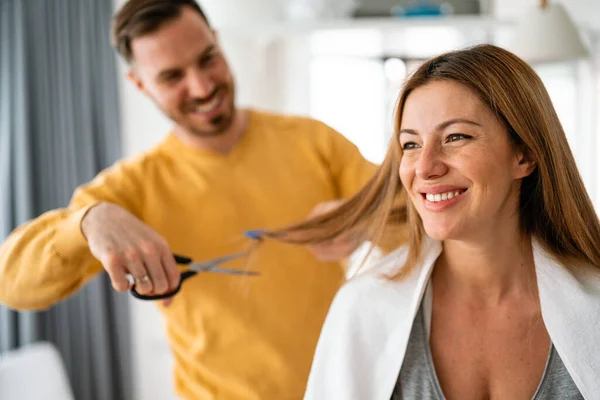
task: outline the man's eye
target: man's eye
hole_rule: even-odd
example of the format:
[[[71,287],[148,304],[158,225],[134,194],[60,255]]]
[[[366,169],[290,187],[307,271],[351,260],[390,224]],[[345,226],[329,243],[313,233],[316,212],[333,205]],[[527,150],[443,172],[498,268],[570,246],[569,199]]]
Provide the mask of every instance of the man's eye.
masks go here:
[[[209,54],[201,59],[201,65],[205,66],[208,65],[216,59],[216,54]]]
[[[163,75],[162,80],[162,81],[170,83],[174,82],[181,78],[181,74],[179,73],[171,73],[169,74]]]

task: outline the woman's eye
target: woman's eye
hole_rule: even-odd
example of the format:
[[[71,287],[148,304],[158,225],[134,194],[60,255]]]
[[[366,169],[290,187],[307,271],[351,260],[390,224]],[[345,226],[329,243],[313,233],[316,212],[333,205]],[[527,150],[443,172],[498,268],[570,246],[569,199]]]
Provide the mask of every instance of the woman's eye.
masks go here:
[[[466,139],[470,139],[471,137],[471,136],[463,134],[449,134],[447,138],[447,142],[454,142],[460,140]]]
[[[417,148],[419,146],[416,143],[412,142],[408,142],[402,145],[402,147],[403,150],[409,150]]]

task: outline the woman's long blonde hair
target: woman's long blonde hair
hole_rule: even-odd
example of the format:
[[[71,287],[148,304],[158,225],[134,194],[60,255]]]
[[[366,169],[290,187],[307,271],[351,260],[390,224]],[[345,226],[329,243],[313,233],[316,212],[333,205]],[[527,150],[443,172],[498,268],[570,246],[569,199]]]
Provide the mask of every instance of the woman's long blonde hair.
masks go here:
[[[560,261],[567,263],[574,260],[586,262],[600,268],[600,222],[579,174],[564,132],[551,100],[541,80],[530,66],[510,52],[492,45],[480,45],[468,49],[446,53],[425,62],[406,82],[400,94],[395,115],[395,133],[399,131],[404,104],[412,91],[431,82],[444,80],[457,82],[471,89],[507,128],[512,142],[530,155],[537,165],[535,172],[523,179],[520,195],[520,223],[522,232],[536,239]],[[402,151],[396,135],[394,135],[384,161],[372,179],[356,194],[335,211],[302,222],[278,231],[267,232],[265,236],[291,243],[306,244],[331,240],[346,231],[354,229],[366,230],[375,245],[381,237],[384,226],[389,223],[409,225],[409,256],[402,275],[419,261],[421,244],[425,235],[421,220],[408,200],[398,174]]]

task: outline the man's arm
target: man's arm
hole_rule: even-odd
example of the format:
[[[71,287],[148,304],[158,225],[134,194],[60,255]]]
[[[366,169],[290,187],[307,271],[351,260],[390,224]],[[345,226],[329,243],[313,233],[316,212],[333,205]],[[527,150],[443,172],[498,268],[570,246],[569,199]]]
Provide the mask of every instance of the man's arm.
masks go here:
[[[146,250],[162,239],[133,215],[141,208],[138,202],[140,186],[127,166],[119,164],[102,173],[91,182],[77,189],[73,196],[68,208],[50,211],[16,229],[0,247],[0,303],[15,309],[43,309],[71,295],[105,268],[109,273],[116,289],[127,290],[129,285],[124,283],[127,266],[133,264],[126,257],[138,263],[143,262],[143,255],[129,251],[136,247],[119,237],[118,233],[144,240]],[[89,222],[85,237],[82,231],[82,223],[85,219]],[[176,267],[171,259],[169,266],[176,274]]]
[[[337,131],[323,123],[320,138],[320,144],[328,165],[340,199],[347,199],[359,191],[373,176],[377,170],[378,166],[365,159],[360,152],[357,146]]]
[[[74,292],[102,269],[88,253],[86,242],[79,230],[80,221],[91,205],[78,209],[64,209],[47,212],[38,218],[17,228],[0,247],[0,303],[15,309],[39,309],[47,307]]]

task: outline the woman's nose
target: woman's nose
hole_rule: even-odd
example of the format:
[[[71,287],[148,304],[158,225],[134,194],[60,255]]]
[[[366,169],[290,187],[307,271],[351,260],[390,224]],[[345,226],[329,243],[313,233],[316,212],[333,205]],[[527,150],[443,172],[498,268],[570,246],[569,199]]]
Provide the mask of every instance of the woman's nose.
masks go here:
[[[443,155],[437,146],[430,146],[428,147],[423,147],[419,155],[416,165],[415,172],[418,178],[425,180],[432,179],[442,176],[446,173],[448,169],[447,166],[443,160]]]

